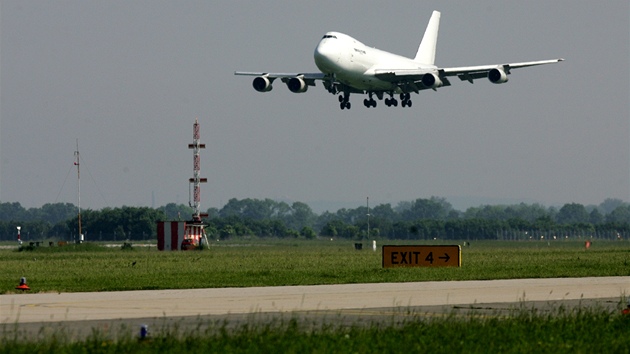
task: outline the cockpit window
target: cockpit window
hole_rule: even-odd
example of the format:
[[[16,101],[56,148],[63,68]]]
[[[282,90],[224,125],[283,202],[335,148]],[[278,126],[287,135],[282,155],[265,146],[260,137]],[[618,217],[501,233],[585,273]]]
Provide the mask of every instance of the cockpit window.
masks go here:
[[[322,39],[331,38],[337,39],[337,37],[333,35],[324,35]]]

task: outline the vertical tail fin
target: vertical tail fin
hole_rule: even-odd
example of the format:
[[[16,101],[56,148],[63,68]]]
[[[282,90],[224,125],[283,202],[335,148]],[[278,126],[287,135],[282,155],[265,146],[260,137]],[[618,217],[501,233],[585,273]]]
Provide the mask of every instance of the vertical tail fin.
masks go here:
[[[433,11],[432,15],[428,24],[414,60],[415,61],[427,65],[434,65],[439,25],[441,13],[438,11]]]

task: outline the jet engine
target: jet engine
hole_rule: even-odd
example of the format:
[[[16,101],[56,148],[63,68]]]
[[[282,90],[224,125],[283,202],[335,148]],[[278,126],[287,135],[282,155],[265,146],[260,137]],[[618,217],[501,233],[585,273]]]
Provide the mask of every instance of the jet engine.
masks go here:
[[[271,80],[268,79],[270,78],[263,76],[259,76],[261,77],[256,77],[253,81],[253,87],[256,91],[261,92],[268,92],[272,90],[272,84]]]
[[[443,86],[443,84],[439,77],[439,76],[436,75],[432,73],[427,73],[422,76],[422,84],[427,87],[434,89]]]
[[[488,73],[488,77],[489,81],[495,84],[499,84],[504,83],[508,81],[508,79],[507,75],[505,71],[499,68],[493,68],[495,69],[491,69]]]
[[[293,77],[295,78],[291,78],[287,81],[287,85],[290,91],[294,93],[303,93],[307,91],[308,87],[307,83],[302,79],[298,77]]]

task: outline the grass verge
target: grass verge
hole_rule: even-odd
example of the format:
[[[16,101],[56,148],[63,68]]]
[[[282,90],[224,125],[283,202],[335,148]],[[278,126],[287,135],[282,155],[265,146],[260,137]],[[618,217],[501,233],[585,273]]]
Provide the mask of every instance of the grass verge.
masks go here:
[[[94,332],[83,341],[70,341],[65,333],[56,333],[43,338],[25,338],[16,333],[3,339],[0,343],[0,353],[25,353],[40,352],[63,353],[147,353],[164,352],[173,353],[198,351],[230,353],[245,352],[283,352],[287,353],[320,352],[344,352],[379,353],[387,352],[474,353],[587,353],[594,352],[628,353],[630,346],[630,340],[627,335],[630,324],[630,317],[597,309],[579,309],[568,310],[561,307],[552,312],[544,314],[522,308],[507,316],[481,316],[474,313],[464,316],[413,317],[403,322],[385,325],[380,324],[346,327],[330,325],[307,329],[295,319],[258,325],[243,325],[235,329],[228,329],[226,323],[208,327],[203,331],[181,331],[174,327],[150,335],[149,339],[141,341],[131,333],[114,340],[99,332]]]

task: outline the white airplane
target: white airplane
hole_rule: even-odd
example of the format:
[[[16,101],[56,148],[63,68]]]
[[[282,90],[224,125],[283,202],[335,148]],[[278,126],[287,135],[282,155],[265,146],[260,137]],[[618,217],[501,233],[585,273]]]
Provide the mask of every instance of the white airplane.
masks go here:
[[[440,12],[434,11],[431,17],[414,59],[412,59],[370,47],[347,35],[337,32],[327,32],[314,50],[314,61],[321,73],[286,73],[246,72],[236,71],[235,75],[257,76],[253,81],[253,88],[259,92],[271,92],[273,81],[278,78],[287,85],[290,91],[296,93],[306,92],[309,86],[315,86],[315,80],[322,80],[325,88],[334,95],[339,93],[340,109],[351,109],[349,99],[351,93],[368,94],[369,98],[364,99],[364,105],[369,108],[378,106],[374,94],[381,101],[386,93],[390,97],[385,99],[386,106],[397,106],[398,102],[394,95],[399,94],[402,107],[412,107],[410,93],[452,85],[448,77],[457,76],[460,80],[472,83],[474,79],[487,78],[491,83],[499,84],[507,82],[511,69],[554,63],[564,60],[559,59],[503,64],[446,68],[441,68],[434,65],[440,17]]]

